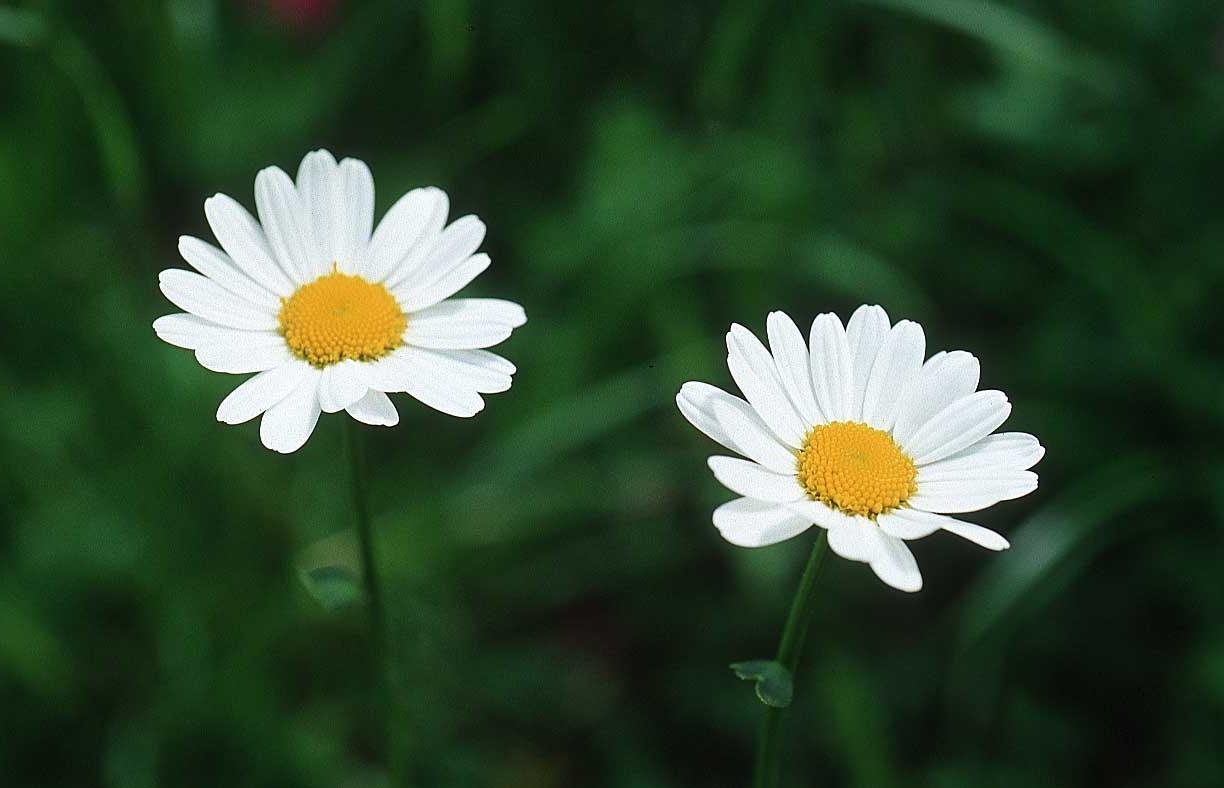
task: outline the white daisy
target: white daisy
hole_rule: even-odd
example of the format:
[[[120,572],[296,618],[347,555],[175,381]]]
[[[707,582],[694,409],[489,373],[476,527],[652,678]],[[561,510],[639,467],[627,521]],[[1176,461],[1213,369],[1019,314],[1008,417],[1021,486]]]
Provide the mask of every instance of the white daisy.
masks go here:
[[[403,392],[444,413],[469,418],[485,406],[481,395],[509,390],[515,365],[484,349],[500,343],[527,320],[522,306],[505,300],[451,298],[490,265],[489,255],[476,252],[486,234],[483,222],[467,215],[447,225],[448,195],[436,188],[416,188],[399,199],[373,229],[374,183],[367,165],[353,158],[338,162],[324,149],[303,158],[295,182],[277,166],[261,170],[254,181],[259,222],[236,201],[220,193],[205,201],[205,215],[222,249],[187,235],[178,242],[181,255],[197,272],[169,268],[159,275],[161,291],[184,312],[165,316],[153,322],[158,337],[173,345],[193,350],[199,363],[212,371],[235,374],[258,373],[237,387],[219,406],[217,420],[233,425],[261,416],[260,435],[264,446],[284,454],[299,449],[311,435],[321,412],[344,412],[366,424],[392,426],[399,418],[387,392]]]
[[[727,541],[747,548],[770,545],[798,535],[814,525],[827,529],[830,548],[841,557],[869,564],[882,581],[902,591],[919,591],[923,580],[906,542],[943,529],[994,551],[1008,548],[1008,541],[998,533],[947,515],[976,511],[1035,490],[1038,476],[1029,470],[1045,453],[1035,437],[1024,433],[995,433],[1012,409],[1002,391],[978,391],[978,359],[964,351],[940,352],[925,361],[925,338],[921,325],[904,319],[893,327],[881,306],[861,306],[845,327],[834,313],[821,314],[812,324],[809,344],[789,316],[777,311],[767,317],[768,349],[746,328],[734,324],[727,336],[729,369],[747,401],[701,382],[685,383],[676,398],[681,412],[698,430],[747,459],[715,455],[708,460],[716,478],[740,497],[716,508],[712,521]]]

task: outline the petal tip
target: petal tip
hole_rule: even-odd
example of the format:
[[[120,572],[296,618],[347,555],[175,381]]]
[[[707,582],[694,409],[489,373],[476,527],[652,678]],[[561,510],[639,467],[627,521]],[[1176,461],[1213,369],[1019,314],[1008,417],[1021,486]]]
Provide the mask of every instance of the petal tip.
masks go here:
[[[681,386],[676,395],[677,400],[691,392],[693,388],[700,385],[700,381],[686,381]]]

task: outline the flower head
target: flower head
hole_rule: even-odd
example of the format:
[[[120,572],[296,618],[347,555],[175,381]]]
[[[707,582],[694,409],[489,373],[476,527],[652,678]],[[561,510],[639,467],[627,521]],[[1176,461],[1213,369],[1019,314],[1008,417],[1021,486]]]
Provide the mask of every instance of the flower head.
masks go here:
[[[880,306],[861,306],[845,327],[832,312],[816,317],[807,344],[795,323],[781,311],[768,315],[768,348],[746,328],[734,324],[727,336],[729,369],[745,400],[701,382],[685,383],[676,398],[681,412],[700,431],[745,458],[714,456],[708,462],[717,479],[740,497],[716,508],[712,520],[725,539],[746,548],[770,545],[797,535],[814,525],[827,529],[830,548],[844,558],[869,564],[880,579],[899,590],[919,591],[923,580],[906,542],[944,529],[994,551],[1008,548],[1008,540],[988,529],[948,515],[976,511],[1035,490],[1038,476],[1029,470],[1045,453],[1035,437],[1024,433],[995,433],[1010,414],[1010,403],[1000,391],[978,391],[978,359],[964,351],[940,352],[925,360],[925,337],[920,325],[904,319],[893,326]]]
[[[374,184],[367,165],[353,158],[338,162],[322,149],[304,157],[295,181],[277,167],[264,168],[254,180],[258,221],[233,199],[219,193],[205,201],[205,214],[221,248],[187,235],[180,239],[179,252],[195,272],[171,268],[160,273],[161,291],[183,311],[154,321],[155,333],[167,343],[192,350],[204,368],[230,374],[258,373],[237,387],[219,406],[217,420],[234,425],[262,416],[260,435],[264,446],[283,453],[295,451],[309,439],[321,413],[344,411],[363,423],[390,426],[398,423],[398,413],[386,393],[403,392],[444,413],[469,418],[485,406],[481,395],[509,390],[515,365],[484,349],[502,342],[527,319],[522,307],[506,300],[451,298],[489,266],[489,256],[476,253],[486,229],[476,216],[464,216],[447,225],[448,195],[436,188],[418,188],[399,198],[374,229]]]

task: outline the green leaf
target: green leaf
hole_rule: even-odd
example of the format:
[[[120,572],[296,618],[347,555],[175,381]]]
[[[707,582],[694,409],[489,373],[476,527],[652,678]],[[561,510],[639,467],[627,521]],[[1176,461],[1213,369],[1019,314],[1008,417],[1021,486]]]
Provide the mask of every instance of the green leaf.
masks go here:
[[[977,39],[996,50],[1041,68],[1058,73],[1081,74],[1083,53],[1059,32],[1032,16],[999,3],[990,3],[979,0],[861,0],[868,5],[873,5],[911,14]]]
[[[97,57],[82,40],[61,31],[50,44],[49,57],[77,90],[94,133],[100,159],[118,206],[130,221],[140,219],[147,194],[145,167],[132,118],[117,87]]]
[[[21,46],[34,46],[42,41],[46,32],[46,26],[42,17],[33,12],[20,9],[8,8],[0,8],[0,42]]]
[[[299,576],[308,592],[326,609],[330,611],[361,602],[363,597],[360,577],[345,567],[333,566],[327,566],[299,572]]]
[[[350,605],[363,603],[364,597],[360,560],[354,533],[349,530],[337,533],[320,540],[301,551],[296,562],[299,576],[307,592],[328,611],[336,610]]]
[[[987,568],[968,597],[960,617],[958,645],[964,653],[988,640],[1001,643],[1025,620],[1030,620],[1070,585],[1076,574],[1091,565],[1091,560],[1121,539],[1132,538],[1138,530],[1152,526],[1149,520],[1129,517],[1134,510],[1155,504],[1176,489],[1173,471],[1159,458],[1142,454],[1122,456],[1078,481],[1064,486],[1063,494],[1040,509],[1012,535],[1011,552]],[[1127,479],[1127,485],[1119,485],[1117,479]]]
[[[793,697],[793,679],[790,671],[775,660],[752,660],[731,664],[730,667],[740,679],[754,681],[756,695],[763,704],[777,708],[784,708],[790,705]]]

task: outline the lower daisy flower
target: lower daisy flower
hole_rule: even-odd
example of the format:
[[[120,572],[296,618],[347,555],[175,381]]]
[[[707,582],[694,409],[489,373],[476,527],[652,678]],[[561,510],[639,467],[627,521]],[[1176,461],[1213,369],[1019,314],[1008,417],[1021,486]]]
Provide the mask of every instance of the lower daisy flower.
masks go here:
[[[155,333],[167,343],[193,350],[200,364],[213,371],[235,374],[258,373],[238,387],[219,405],[217,420],[234,425],[262,416],[260,435],[265,447],[286,453],[299,449],[312,433],[321,413],[344,411],[362,423],[392,426],[399,416],[387,393],[404,392],[438,411],[469,418],[485,406],[481,395],[509,390],[515,365],[484,349],[500,343],[527,320],[522,306],[502,299],[451,298],[490,265],[489,256],[477,252],[486,231],[482,221],[467,215],[447,225],[448,195],[436,188],[418,188],[401,197],[373,229],[374,183],[367,165],[351,158],[338,162],[322,149],[304,157],[295,181],[277,167],[264,168],[254,180],[259,222],[234,200],[219,193],[205,202],[205,214],[221,248],[189,236],[180,238],[179,253],[198,273],[173,268],[160,273],[161,291],[184,312],[155,320]]]
[[[992,530],[948,515],[976,511],[1035,490],[1038,476],[1029,470],[1045,452],[1032,434],[994,432],[1009,417],[1011,406],[1002,391],[978,391],[978,359],[964,351],[940,352],[925,361],[925,337],[920,325],[904,319],[893,326],[880,306],[861,306],[845,326],[830,312],[816,317],[807,344],[795,323],[781,311],[768,315],[768,348],[746,328],[734,324],[727,336],[729,369],[745,400],[701,382],[685,383],[676,398],[681,412],[699,430],[746,459],[716,455],[708,460],[716,479],[741,497],[716,508],[712,521],[727,541],[747,548],[770,545],[798,535],[814,525],[827,529],[830,549],[844,558],[868,564],[882,581],[902,591],[919,591],[923,580],[907,542],[943,529],[994,551],[1008,548],[1008,540]]]

